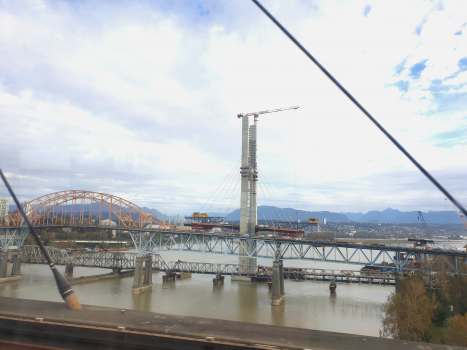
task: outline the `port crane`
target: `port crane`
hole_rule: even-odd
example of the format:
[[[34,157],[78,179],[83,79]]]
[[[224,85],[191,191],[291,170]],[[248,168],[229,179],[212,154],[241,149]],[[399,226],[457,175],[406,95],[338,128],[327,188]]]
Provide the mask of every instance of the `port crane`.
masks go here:
[[[415,238],[409,238],[408,241],[413,241],[416,247],[417,246],[424,246],[428,244],[429,242],[432,247],[434,246],[433,236],[430,232],[426,223],[423,213],[420,211],[417,212],[418,216],[418,220],[421,222],[427,238],[419,238],[421,239]]]
[[[243,114],[238,114],[237,117],[240,118],[244,117],[245,116],[254,116],[254,124],[257,124],[258,118],[260,114],[265,114],[270,113],[277,112],[294,109],[298,109],[300,107],[298,106],[294,106],[292,107],[282,108],[270,110],[261,111],[259,112],[255,112]]]

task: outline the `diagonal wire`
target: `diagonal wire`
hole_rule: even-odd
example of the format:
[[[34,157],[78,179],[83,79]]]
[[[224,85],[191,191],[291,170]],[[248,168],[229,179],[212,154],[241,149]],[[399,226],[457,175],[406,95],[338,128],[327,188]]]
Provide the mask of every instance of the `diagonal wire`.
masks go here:
[[[271,189],[272,193],[274,194],[277,199],[276,204],[277,202],[279,206],[285,207],[284,205],[277,195],[272,187],[267,180],[264,174],[263,174],[259,168],[258,167],[258,171],[259,171],[261,176],[267,184]],[[291,220],[288,222],[290,223],[294,221],[284,208],[283,210],[287,220]],[[273,196],[273,200],[275,200],[274,198]],[[288,215],[288,219],[287,217]]]
[[[259,205],[259,207],[261,210],[262,215],[264,220],[265,220],[266,225],[268,225],[267,219],[265,215],[264,216],[264,211],[263,209],[264,205]],[[261,197],[259,196],[259,192],[258,194],[258,203],[259,203],[263,202],[261,201]],[[260,186],[258,181],[258,187],[260,187]],[[261,192],[261,188],[260,188],[260,192]],[[265,203],[267,202],[265,201],[264,201]]]
[[[275,225],[277,225],[277,221],[278,221],[276,216],[273,210],[271,210],[272,206],[271,205],[269,211],[269,215],[270,217],[272,222],[274,222],[273,218],[272,220],[271,211],[276,221]],[[269,205],[270,203],[263,191],[263,189],[261,185],[261,182],[258,182],[260,189],[263,194],[263,196],[267,202]]]
[[[402,146],[398,141],[389,134],[384,128],[351,94],[327,71],[304,47],[280,24],[257,0],[252,0],[265,15],[270,18],[273,23],[277,25],[282,32],[310,59],[337,87],[364,113],[397,148],[421,171],[446,197],[450,199],[453,204],[467,216],[467,211],[428,171],[423,168],[421,164],[416,161]]]
[[[227,178],[229,178],[231,174],[238,166],[241,161],[241,160],[237,162],[237,163],[232,169],[226,177],[221,183],[218,187],[211,195],[208,199],[203,205],[199,211],[200,213],[204,207],[209,201],[213,195],[217,192]]]
[[[228,214],[233,203],[235,199],[236,198],[237,198],[240,192],[241,186],[239,186],[238,185],[239,183],[240,185],[240,179],[237,184],[236,189],[237,187],[238,186],[238,189],[234,195],[232,197],[226,212],[228,213],[226,214]]]
[[[277,213],[281,221],[285,221],[281,214],[280,204],[276,202],[269,188],[264,184],[265,188],[271,199],[272,205],[273,203],[272,207],[274,207],[277,209]],[[274,214],[274,209],[273,212]]]
[[[234,191],[238,183],[239,180],[240,182],[240,176],[236,177],[237,176],[232,176],[228,189],[225,192],[224,198],[223,199],[217,211],[216,216],[218,216],[220,211],[223,207],[226,202],[230,198],[231,194],[231,191]],[[235,184],[234,188],[232,190],[232,185],[233,185]]]
[[[238,161],[234,169],[229,173],[228,178],[226,178],[223,182],[223,183],[225,182],[224,186],[222,188],[218,193],[216,197],[211,204],[208,210],[206,211],[209,213],[215,202],[216,204],[217,202],[217,200],[221,194],[224,190],[228,183],[229,184],[230,182],[232,177],[235,178],[235,169],[239,164],[239,162]]]
[[[265,215],[264,214],[263,206],[260,205],[259,207],[260,207],[262,215],[265,221],[266,225],[268,225],[267,219]]]

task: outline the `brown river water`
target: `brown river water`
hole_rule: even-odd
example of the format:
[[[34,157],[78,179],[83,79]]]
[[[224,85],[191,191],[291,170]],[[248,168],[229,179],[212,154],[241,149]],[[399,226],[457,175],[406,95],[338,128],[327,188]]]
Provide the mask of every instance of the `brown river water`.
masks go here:
[[[227,275],[224,285],[213,286],[212,281],[213,275],[193,274],[191,278],[162,283],[163,272],[155,272],[153,276],[154,290],[139,294],[131,294],[133,277],[110,279],[74,285],[73,288],[81,303],[108,307],[222,319],[348,333],[373,336],[378,336],[382,316],[381,305],[395,287],[388,286],[338,283],[336,295],[329,295],[329,282],[301,281],[285,280],[286,301],[281,306],[271,306],[271,294],[266,283],[232,281]],[[46,265],[32,265],[22,264],[22,280],[0,284],[0,296],[61,302],[51,271]],[[179,260],[218,263],[238,263],[238,257],[188,252],[163,252],[161,255],[166,262]],[[343,269],[356,270],[361,266],[299,261],[284,261],[285,266]],[[107,269],[74,267],[74,277],[111,272]],[[259,259],[259,265],[273,265],[271,260]],[[59,270],[64,273],[65,266],[58,266]]]

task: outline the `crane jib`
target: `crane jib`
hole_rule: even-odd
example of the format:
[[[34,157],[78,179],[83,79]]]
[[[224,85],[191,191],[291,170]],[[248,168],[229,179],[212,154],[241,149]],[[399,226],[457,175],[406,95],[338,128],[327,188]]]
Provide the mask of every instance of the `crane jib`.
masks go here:
[[[294,107],[282,108],[272,110],[268,110],[257,112],[242,114],[238,114],[237,117],[240,118],[244,117],[245,116],[253,116],[257,117],[259,114],[263,114],[276,112],[301,108],[298,106],[292,106]]]

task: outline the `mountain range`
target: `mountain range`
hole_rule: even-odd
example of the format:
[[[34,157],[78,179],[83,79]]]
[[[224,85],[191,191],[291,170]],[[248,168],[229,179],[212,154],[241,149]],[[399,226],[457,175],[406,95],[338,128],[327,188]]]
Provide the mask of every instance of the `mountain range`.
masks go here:
[[[330,211],[313,212],[301,210],[297,210],[292,208],[279,208],[272,206],[258,206],[257,213],[258,220],[274,221],[295,221],[299,220],[302,222],[308,220],[309,217],[318,217],[321,223],[325,217],[328,222],[350,222],[349,218],[342,214],[329,212]],[[228,214],[225,218],[226,221],[240,221],[240,208]]]
[[[145,207],[141,208],[160,219],[163,219],[163,214],[161,214],[158,210]],[[93,210],[94,216],[98,214],[100,210],[100,206],[98,203],[94,203],[93,206]],[[85,204],[84,207],[84,214],[88,214],[90,210],[90,204]],[[9,207],[9,211],[10,213],[18,208],[17,207],[16,205],[10,205]],[[108,213],[109,209],[103,205],[102,209],[102,213]],[[65,208],[66,211],[71,211],[73,206],[69,205],[68,204]],[[58,212],[61,212],[61,206],[59,206]]]
[[[394,209],[388,208],[382,211],[370,211],[366,213],[356,212],[358,213],[346,212],[337,213],[326,211],[315,212],[313,211],[297,210],[292,208],[279,208],[272,206],[258,206],[257,215],[258,213],[258,220],[274,221],[272,220],[285,221],[295,221],[299,220],[302,222],[306,221],[309,217],[317,217],[322,223],[326,217],[327,222],[339,222],[384,223],[405,224],[416,223],[420,223],[417,211],[404,212]],[[462,224],[462,221],[457,213],[453,211],[431,211],[422,213],[428,224]],[[240,210],[238,209],[226,215],[222,213],[209,212],[209,216],[224,216],[226,221],[240,221]],[[163,214],[156,209],[142,207],[148,212],[163,220]],[[99,211],[99,205],[94,203],[93,212],[96,213]],[[91,205],[85,204],[85,212],[89,212]],[[10,205],[10,212],[16,210],[16,206]],[[103,207],[103,213],[108,212],[107,208]],[[71,205],[68,205],[66,210],[71,210]]]
[[[417,211],[404,212],[394,209],[388,208],[382,211],[370,211],[365,214],[361,213],[340,213],[346,216],[351,220],[356,222],[377,223],[394,223],[398,224],[409,223],[415,223],[420,222]],[[455,211],[431,211],[427,212],[422,212],[426,222],[433,224],[461,224],[462,222],[460,217]]]

